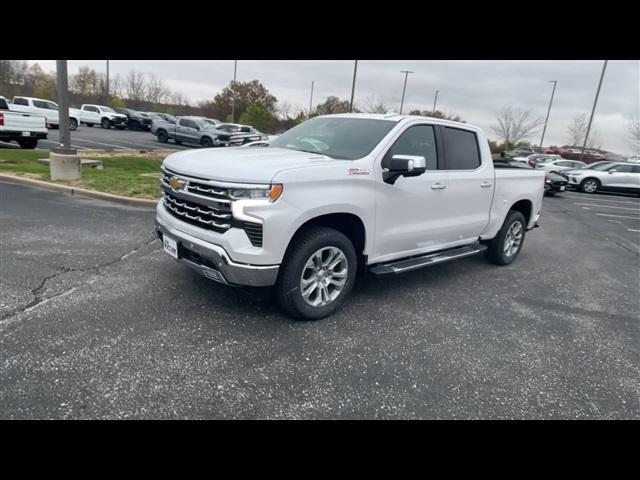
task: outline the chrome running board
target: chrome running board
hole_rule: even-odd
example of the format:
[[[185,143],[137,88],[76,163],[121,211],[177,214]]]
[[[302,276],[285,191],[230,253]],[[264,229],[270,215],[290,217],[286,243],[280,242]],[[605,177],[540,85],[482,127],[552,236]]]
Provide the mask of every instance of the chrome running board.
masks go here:
[[[378,264],[370,268],[370,272],[375,275],[394,274],[402,273],[464,257],[477,254],[487,249],[487,247],[479,243],[474,244],[420,256],[391,262]]]

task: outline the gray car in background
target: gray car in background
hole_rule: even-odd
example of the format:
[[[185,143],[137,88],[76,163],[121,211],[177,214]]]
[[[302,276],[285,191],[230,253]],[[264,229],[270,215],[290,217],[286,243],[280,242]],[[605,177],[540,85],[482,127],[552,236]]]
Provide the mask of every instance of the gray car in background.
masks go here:
[[[570,185],[579,190],[585,193],[595,193],[598,191],[614,191],[630,193],[634,193],[640,196],[640,165],[631,163],[621,162],[613,162],[599,169],[581,169],[573,170],[566,174]]]
[[[167,143],[170,139],[179,145],[183,143],[202,146],[203,148],[207,148],[220,146],[241,145],[245,139],[236,137],[225,131],[216,129],[209,123],[205,121],[200,117],[189,116],[177,117],[176,122],[162,121],[154,121],[154,133],[160,143]]]

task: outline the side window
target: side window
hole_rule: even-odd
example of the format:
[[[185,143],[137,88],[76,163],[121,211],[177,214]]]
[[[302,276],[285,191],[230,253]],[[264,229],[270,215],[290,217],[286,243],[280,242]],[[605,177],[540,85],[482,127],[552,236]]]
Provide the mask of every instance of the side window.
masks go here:
[[[450,170],[472,170],[478,168],[481,164],[480,152],[475,132],[449,127],[441,128],[444,145],[445,157],[445,169]]]
[[[33,105],[38,108],[47,109],[49,108],[46,102],[35,100],[33,100]]]
[[[620,165],[616,167],[616,171],[619,172],[624,173],[628,173],[632,171],[632,167],[634,166],[628,165]]]
[[[640,173],[640,165],[635,165],[637,166],[633,166],[632,174],[633,173]]]
[[[421,156],[426,159],[426,170],[437,170],[437,154],[434,127],[429,125],[418,125],[410,127],[404,131],[387,152],[384,158],[390,158],[394,155],[406,155]]]
[[[92,106],[87,106],[86,109],[86,111],[97,113],[98,113],[98,109],[96,107]]]
[[[13,103],[16,105],[19,105],[28,106],[28,103],[26,99],[22,98],[15,98]]]
[[[180,125],[185,127],[194,128],[196,127],[196,123],[191,120],[187,119],[181,119],[180,121]]]

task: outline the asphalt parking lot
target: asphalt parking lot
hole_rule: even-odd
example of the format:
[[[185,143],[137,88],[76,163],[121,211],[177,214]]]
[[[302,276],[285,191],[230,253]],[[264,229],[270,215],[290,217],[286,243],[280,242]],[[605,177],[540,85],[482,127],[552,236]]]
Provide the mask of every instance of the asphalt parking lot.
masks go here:
[[[282,315],[270,301],[267,292],[224,287],[201,277],[164,254],[153,235],[153,211],[128,207],[0,182],[0,418],[24,418],[519,418],[640,419],[639,331],[640,305],[640,199],[629,196],[569,192],[545,199],[541,227],[527,234],[523,251],[515,263],[507,267],[492,266],[480,255],[390,278],[359,279],[351,299],[338,314],[317,322],[297,322]]]
[[[185,145],[179,146],[172,142],[165,144],[158,142],[155,136],[149,132],[112,129],[104,129],[98,126],[90,127],[81,124],[75,131],[70,132],[72,146],[80,151],[94,149],[103,149],[108,151],[129,149],[149,151],[159,149],[172,149],[181,150],[193,148]],[[47,140],[40,140],[37,148],[50,149],[59,145],[59,130],[49,128]],[[3,146],[8,147],[19,148],[16,143],[5,144]]]

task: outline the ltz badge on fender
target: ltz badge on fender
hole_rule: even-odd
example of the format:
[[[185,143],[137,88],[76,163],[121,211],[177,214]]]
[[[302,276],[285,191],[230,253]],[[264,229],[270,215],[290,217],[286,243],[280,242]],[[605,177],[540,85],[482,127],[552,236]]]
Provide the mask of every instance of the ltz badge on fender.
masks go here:
[[[370,173],[370,171],[366,169],[354,168],[350,168],[348,171],[348,175],[369,175]]]

